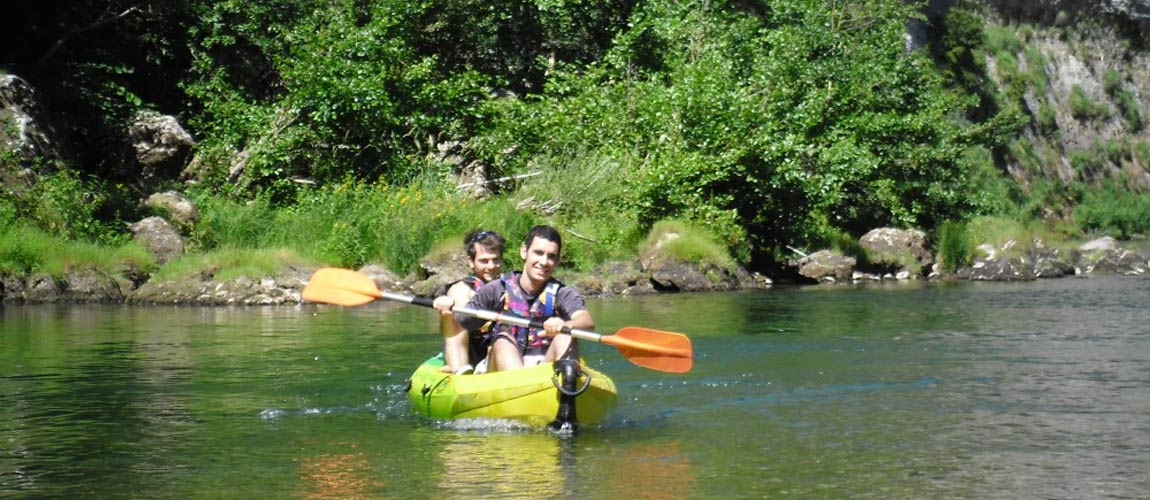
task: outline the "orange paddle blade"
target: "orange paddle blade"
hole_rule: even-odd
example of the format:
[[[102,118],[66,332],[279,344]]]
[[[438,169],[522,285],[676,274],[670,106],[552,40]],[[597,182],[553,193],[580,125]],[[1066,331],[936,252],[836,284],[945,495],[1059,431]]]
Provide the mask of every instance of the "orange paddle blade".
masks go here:
[[[611,336],[603,336],[599,341],[615,346],[630,361],[639,366],[660,371],[675,373],[685,373],[691,370],[693,363],[693,354],[690,339],[682,334],[637,327],[624,327]]]
[[[344,306],[355,306],[362,305],[382,297],[382,294],[372,279],[367,276],[352,270],[335,268],[323,268],[314,273],[300,295],[305,301],[320,302]]]

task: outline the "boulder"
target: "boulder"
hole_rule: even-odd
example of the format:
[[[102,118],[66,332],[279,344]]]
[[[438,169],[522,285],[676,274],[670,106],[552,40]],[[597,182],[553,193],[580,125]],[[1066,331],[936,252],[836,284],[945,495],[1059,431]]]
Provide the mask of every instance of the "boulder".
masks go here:
[[[1077,257],[1077,252],[1067,252],[1060,249],[1048,247],[1042,239],[1036,238],[1031,245],[1029,253],[1030,260],[1033,264],[1033,270],[1036,278],[1053,278],[1077,274],[1077,269],[1074,264]]]
[[[154,257],[157,264],[162,264],[182,255],[185,249],[184,240],[174,226],[162,217],[152,216],[135,223],[129,224],[129,229],[134,235],[134,239],[142,244]]]
[[[166,191],[152,194],[145,200],[144,205],[149,208],[158,212],[162,215],[168,217],[175,226],[186,231],[191,229],[199,220],[198,209],[192,200],[178,191]]]
[[[901,271],[905,272],[909,275],[919,275],[933,264],[933,258],[927,247],[926,233],[920,230],[892,228],[875,228],[862,236],[859,241],[859,245],[865,250],[869,263],[892,271],[896,274]]]
[[[63,285],[47,273],[40,272],[33,274],[26,279],[22,301],[32,303],[54,303],[60,301],[61,299]]]
[[[661,260],[648,269],[651,284],[654,290],[665,292],[730,290],[734,288],[733,283],[729,280],[726,272],[713,266],[698,266],[673,260]]]
[[[959,269],[956,273],[957,278],[980,281],[1028,281],[1036,279],[1033,263],[1024,257],[1000,257],[995,259],[976,259],[970,267]]]
[[[146,187],[164,180],[171,180],[177,178],[195,143],[191,135],[183,128],[175,117],[150,111],[144,111],[137,114],[128,128],[128,134],[132,144],[136,165],[139,170],[137,176]]]
[[[223,281],[216,281],[210,274],[193,277],[183,277],[161,282],[150,281],[127,295],[127,301],[133,303],[156,304],[242,305],[263,305],[296,304],[300,303],[302,289],[315,269],[289,266],[273,276],[257,278],[242,276]]]
[[[358,272],[371,277],[379,289],[389,291],[410,292],[412,287],[408,284],[408,280],[402,279],[394,273],[380,265],[376,264],[369,264],[360,268]],[[442,293],[442,290],[436,293]]]
[[[818,281],[827,281],[831,282],[851,280],[856,263],[856,258],[845,256],[830,250],[821,250],[805,256],[798,261],[798,271],[800,275]]]
[[[125,292],[132,290],[133,286],[132,282],[123,277],[111,275],[94,269],[82,269],[69,272],[64,278],[62,289],[59,295],[61,301],[76,303],[119,303],[125,299]]]
[[[420,296],[435,296],[445,293],[447,288],[456,282],[465,278],[471,274],[471,270],[467,264],[467,257],[462,249],[452,246],[450,250],[433,252],[419,261],[419,276],[424,278],[411,284],[411,288],[414,293]],[[378,272],[388,272],[379,267]]]
[[[51,165],[63,162],[67,164],[68,156],[66,143],[37,97],[35,90],[24,80],[16,75],[0,74],[0,134],[0,148],[14,153],[22,160],[31,164]]]
[[[655,293],[655,288],[647,274],[642,269],[637,261],[614,261],[600,264],[584,275],[577,277],[570,283],[585,296],[607,297],[619,295],[643,295]]]
[[[1119,246],[1118,241],[1114,238],[1109,236],[1105,236],[1082,244],[1079,248],[1079,251],[1084,252],[1091,252],[1100,251],[1105,252],[1118,250]]]
[[[1112,250],[1091,253],[1083,256],[1080,265],[1086,273],[1099,274],[1144,275],[1150,267],[1150,259],[1134,251],[1119,248]]]

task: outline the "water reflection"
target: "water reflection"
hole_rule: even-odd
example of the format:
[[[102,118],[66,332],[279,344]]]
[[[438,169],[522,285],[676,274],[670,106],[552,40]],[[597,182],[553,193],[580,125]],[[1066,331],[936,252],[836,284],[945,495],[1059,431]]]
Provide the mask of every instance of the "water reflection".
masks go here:
[[[606,484],[597,487],[606,488],[614,498],[665,500],[693,498],[696,476],[688,455],[683,451],[680,440],[660,440],[653,443],[637,443],[624,447],[613,447],[606,457],[599,457],[607,466],[607,472],[596,478]],[[739,496],[731,492],[732,497]]]
[[[300,479],[303,486],[302,497],[311,500],[344,499],[348,500],[376,498],[376,493],[386,482],[377,476],[377,472],[363,451],[344,453],[324,453],[303,459],[299,471]],[[355,444],[348,447],[355,448]]]
[[[439,454],[443,468],[436,485],[440,495],[450,498],[555,498],[567,491],[569,464],[562,464],[565,455],[560,453],[562,440],[537,432],[507,433],[458,433],[455,439],[445,444]]]

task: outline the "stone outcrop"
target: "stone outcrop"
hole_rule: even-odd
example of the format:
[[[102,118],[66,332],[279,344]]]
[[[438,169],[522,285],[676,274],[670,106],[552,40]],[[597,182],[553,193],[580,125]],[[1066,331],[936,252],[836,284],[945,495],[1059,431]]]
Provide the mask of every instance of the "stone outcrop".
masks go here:
[[[43,165],[67,162],[69,157],[68,148],[53,122],[37,98],[35,90],[24,80],[16,75],[6,74],[0,76],[0,146],[5,151],[12,151],[23,161]]]
[[[178,230],[163,217],[153,216],[129,225],[129,229],[134,234],[134,239],[142,244],[154,257],[158,265],[162,264],[182,255],[185,249],[184,241]]]
[[[798,262],[798,273],[803,276],[819,282],[849,282],[852,278],[857,260],[853,257],[845,256],[837,252],[829,250],[821,250],[802,257]]]
[[[877,267],[880,271],[896,274],[904,272],[912,276],[920,275],[933,264],[933,258],[928,247],[926,233],[917,229],[888,228],[873,229],[862,236],[859,240],[859,244],[867,254],[869,267]]]
[[[191,135],[183,128],[175,117],[148,111],[138,113],[128,128],[128,134],[132,144],[136,166],[138,171],[136,176],[144,186],[153,186],[161,181],[175,179],[183,169],[186,161],[195,143]]]
[[[177,227],[185,231],[190,230],[199,219],[198,209],[192,200],[182,193],[175,191],[167,191],[150,195],[145,201],[144,205],[166,217]]]
[[[92,269],[78,269],[70,272],[61,278],[56,278],[46,273],[35,273],[26,277],[7,275],[0,276],[0,301],[7,303],[118,303],[123,302],[127,293],[135,287],[134,283],[125,276]]]
[[[300,303],[302,290],[315,268],[287,267],[273,277],[253,278],[243,276],[221,281],[214,280],[212,275],[204,276],[183,277],[162,282],[150,281],[127,295],[127,302],[145,304],[188,304],[211,305],[270,305]]]

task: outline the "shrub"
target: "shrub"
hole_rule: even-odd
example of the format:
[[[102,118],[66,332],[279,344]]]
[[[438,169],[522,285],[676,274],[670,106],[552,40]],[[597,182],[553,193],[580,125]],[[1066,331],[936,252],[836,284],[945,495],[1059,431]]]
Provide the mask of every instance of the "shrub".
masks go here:
[[[1150,197],[1129,191],[1112,182],[1108,182],[1096,188],[1086,190],[1074,212],[1077,221],[1085,231],[1108,234],[1120,239],[1129,239],[1136,235],[1144,235],[1150,232]]]
[[[665,220],[658,222],[653,226],[640,250],[640,255],[645,259],[669,258],[680,261],[731,269],[734,265],[734,261],[723,245],[719,244],[712,234],[687,222],[679,220]]]
[[[939,227],[936,244],[943,269],[953,272],[970,264],[974,256],[974,247],[966,223],[957,221],[946,221]]]
[[[1069,98],[1069,104],[1072,116],[1080,120],[1087,120],[1104,117],[1110,112],[1104,103],[1097,103],[1090,98],[1081,86],[1076,84],[1072,86]]]

